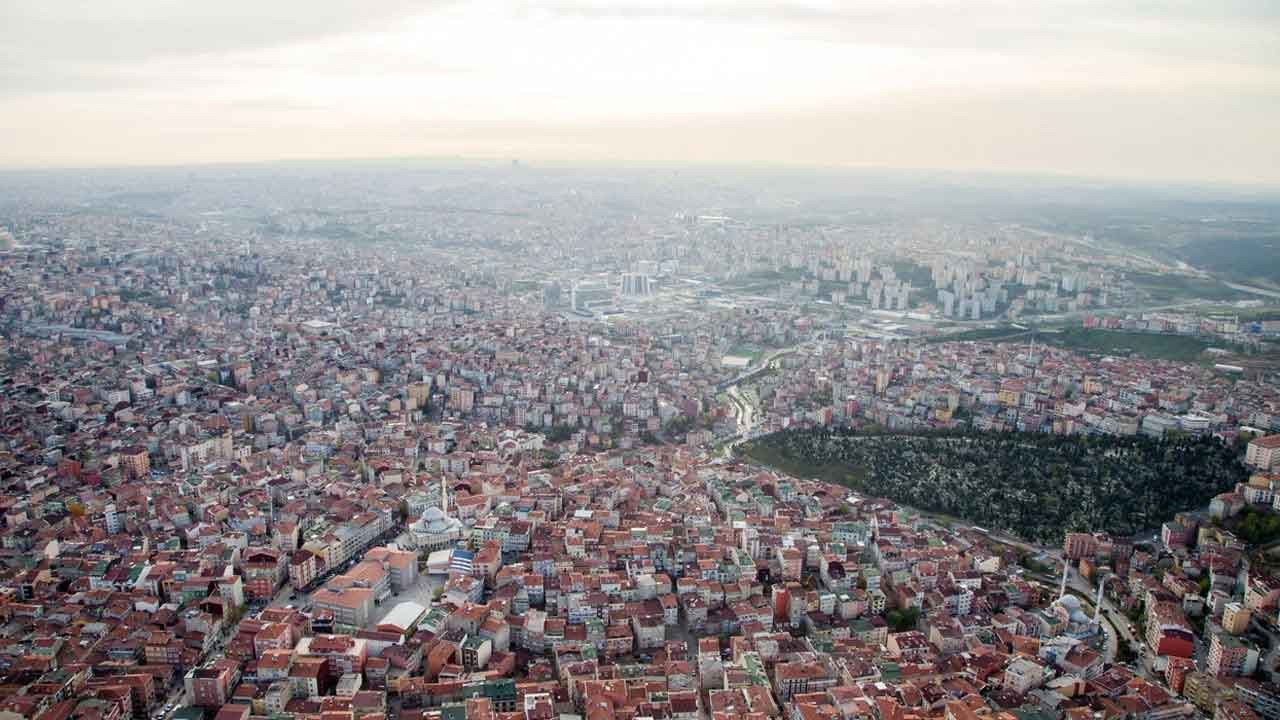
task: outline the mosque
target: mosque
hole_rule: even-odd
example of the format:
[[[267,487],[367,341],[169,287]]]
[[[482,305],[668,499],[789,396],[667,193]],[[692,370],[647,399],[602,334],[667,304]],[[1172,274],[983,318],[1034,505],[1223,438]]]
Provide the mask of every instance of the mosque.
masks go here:
[[[447,512],[448,496],[446,481],[441,478],[441,506],[428,506],[417,521],[413,522],[409,528],[410,535],[420,554],[453,547],[463,537],[463,524],[457,519],[449,516]]]
[[[1103,585],[1100,583],[1093,617],[1086,613],[1079,598],[1067,593],[1067,583],[1070,571],[1069,561],[1064,564],[1064,571],[1058,598],[1047,608],[1041,612],[1041,636],[1064,636],[1078,640],[1082,640],[1096,636],[1101,633],[1100,613],[1103,600]]]
[[[1056,625],[1061,629],[1061,634],[1076,639],[1084,639],[1096,635],[1099,631],[1100,627],[1096,618],[1092,618],[1084,611],[1080,600],[1072,595],[1063,595],[1053,605],[1050,611],[1057,621]]]

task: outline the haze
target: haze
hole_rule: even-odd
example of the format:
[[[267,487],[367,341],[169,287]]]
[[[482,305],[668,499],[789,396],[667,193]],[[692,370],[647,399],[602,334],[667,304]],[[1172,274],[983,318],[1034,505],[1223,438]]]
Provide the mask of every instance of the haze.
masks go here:
[[[308,158],[455,156],[575,163],[870,166],[1035,172],[1166,181],[1280,184],[1280,9],[1267,2],[923,2],[919,0],[813,3],[751,2],[466,2],[232,0],[215,3],[96,0],[92,2],[6,2],[0,9],[0,166],[12,167],[174,164]]]

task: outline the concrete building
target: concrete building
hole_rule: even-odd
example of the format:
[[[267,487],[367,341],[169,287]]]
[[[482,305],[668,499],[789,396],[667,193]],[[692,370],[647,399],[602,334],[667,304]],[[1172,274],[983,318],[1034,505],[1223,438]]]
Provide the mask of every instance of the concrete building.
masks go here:
[[[333,613],[335,623],[358,628],[366,626],[369,622],[374,606],[375,594],[373,589],[358,587],[334,588],[324,587],[312,595],[313,608],[327,610]]]
[[[1280,434],[1274,434],[1253,439],[1247,446],[1245,460],[1246,464],[1263,471],[1268,471],[1280,465]]]
[[[1252,611],[1239,602],[1230,602],[1225,605],[1223,610],[1222,625],[1223,630],[1232,635],[1241,635],[1247,631],[1252,615]]]
[[[625,297],[648,297],[654,294],[655,288],[655,283],[649,276],[637,273],[623,273],[621,280],[621,294]]]
[[[571,296],[571,309],[580,312],[590,312],[593,306],[603,306],[613,303],[613,293],[609,286],[603,282],[590,280],[580,280],[572,285]]]
[[[1249,675],[1256,669],[1259,656],[1257,648],[1226,632],[1219,626],[1210,625],[1210,645],[1205,670],[1217,677]]]

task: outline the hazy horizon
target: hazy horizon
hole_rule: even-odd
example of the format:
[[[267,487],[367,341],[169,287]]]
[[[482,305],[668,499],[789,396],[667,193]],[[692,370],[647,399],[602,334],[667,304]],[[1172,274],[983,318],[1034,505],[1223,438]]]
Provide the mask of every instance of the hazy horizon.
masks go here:
[[[135,2],[11,3],[0,9],[9,42],[0,51],[0,168],[18,169],[176,165],[302,160],[468,158],[566,165],[817,167],[1024,174],[1178,183],[1280,186],[1280,6],[1242,0],[1217,4],[1117,2],[804,2],[447,2],[225,2],[216,7],[141,0]]]

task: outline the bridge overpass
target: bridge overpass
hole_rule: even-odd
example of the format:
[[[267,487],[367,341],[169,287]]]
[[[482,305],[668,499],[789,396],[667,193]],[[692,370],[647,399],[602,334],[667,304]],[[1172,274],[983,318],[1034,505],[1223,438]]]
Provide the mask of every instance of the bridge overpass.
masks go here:
[[[789,354],[793,354],[799,350],[799,346],[770,351],[762,358],[758,365],[749,368],[735,377],[717,384],[716,392],[724,392],[730,388],[752,379],[768,371],[776,359]]]

